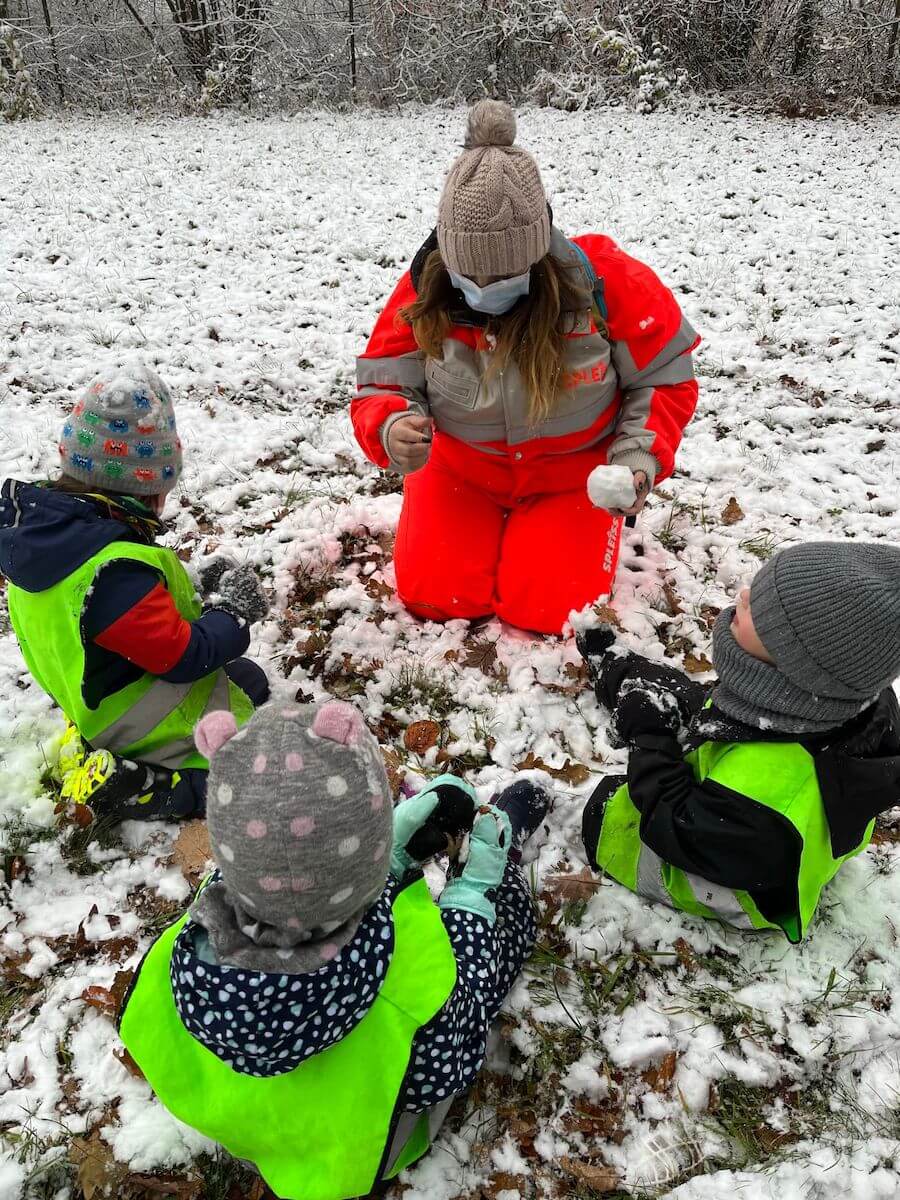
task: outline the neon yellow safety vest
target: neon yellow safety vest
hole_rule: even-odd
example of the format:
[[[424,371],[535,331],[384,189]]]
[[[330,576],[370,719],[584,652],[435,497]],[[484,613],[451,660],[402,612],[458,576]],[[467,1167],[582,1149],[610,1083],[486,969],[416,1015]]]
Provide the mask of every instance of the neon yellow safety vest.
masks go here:
[[[152,946],[139,969],[120,1020],[120,1037],[162,1103],[180,1120],[222,1145],[234,1156],[254,1162],[273,1191],[285,1200],[341,1200],[367,1194],[379,1178],[391,1178],[424,1153],[430,1144],[427,1112],[409,1124],[396,1109],[416,1033],[441,1010],[457,982],[455,958],[438,910],[422,877],[397,894],[393,903],[394,949],[380,992],[364,1018],[343,1039],[280,1076],[256,1077],[236,1072],[192,1036],[180,1020],[172,992],[170,972],[173,945],[188,916],[171,926]],[[402,1140],[395,1134],[406,1123]]]
[[[129,560],[147,564],[161,573],[180,615],[192,622],[202,613],[193,585],[178,557],[170,549],[127,542],[111,542],[51,588],[31,593],[11,584],[7,589],[10,618],[29,671],[91,745],[171,769],[208,766],[207,760],[195,750],[192,731],[205,712],[228,708],[242,725],[254,712],[248,697],[219,670],[194,683],[172,684],[148,673],[102,700],[96,708],[90,708],[84,698],[85,650],[80,630],[85,599],[101,568],[116,560]]]
[[[818,784],[813,757],[798,743],[705,743],[685,757],[699,782],[709,779],[782,815],[795,829],[802,845],[797,883],[797,904],[792,910],[769,919],[762,914],[748,892],[718,885],[665,863],[639,837],[640,814],[631,800],[625,784],[607,801],[597,851],[597,866],[634,892],[697,916],[717,919],[744,930],[781,930],[793,944],[804,938],[824,888],[847,859],[863,851],[871,839],[874,819],[867,827],[860,844],[840,858],[832,855],[830,831]]]

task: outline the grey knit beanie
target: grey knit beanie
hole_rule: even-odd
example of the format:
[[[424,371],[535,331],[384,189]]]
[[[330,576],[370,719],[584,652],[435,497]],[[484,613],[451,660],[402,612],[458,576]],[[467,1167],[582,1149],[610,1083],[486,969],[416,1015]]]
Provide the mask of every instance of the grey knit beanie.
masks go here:
[[[715,695],[717,705],[738,718],[748,720],[753,712],[777,729],[818,731],[834,728],[853,718],[900,675],[900,549],[889,543],[808,542],[780,551],[762,567],[750,585],[750,609],[755,628],[776,667],[747,656],[730,636],[730,611],[722,614],[714,632],[714,664],[721,680]]]
[[[299,973],[323,966],[351,939],[364,913],[381,893],[387,880],[392,834],[392,799],[380,751],[357,709],[334,700],[317,709],[314,705],[266,706],[238,733],[231,713],[215,712],[203,718],[194,733],[199,750],[210,758],[207,819],[212,853],[222,880],[205,888],[191,913],[207,929],[220,961],[253,969]]]
[[[177,430],[171,394],[157,374],[142,364],[105,377],[99,376],[89,386],[64,424],[59,449],[64,473],[80,481],[106,491],[138,496],[165,494],[173,489],[182,473],[182,449]]]
[[[437,232],[439,249],[446,268],[468,278],[480,275],[512,276],[522,274],[549,252],[550,226],[546,197],[537,164],[530,154],[515,145],[516,121],[512,109],[503,102],[486,99],[475,105],[469,113],[464,152],[455,161],[447,176],[439,205]]]
[[[888,543],[808,542],[781,551],[764,565],[750,585],[750,610],[757,633],[781,672],[809,693],[867,703],[900,675],[900,549]]]

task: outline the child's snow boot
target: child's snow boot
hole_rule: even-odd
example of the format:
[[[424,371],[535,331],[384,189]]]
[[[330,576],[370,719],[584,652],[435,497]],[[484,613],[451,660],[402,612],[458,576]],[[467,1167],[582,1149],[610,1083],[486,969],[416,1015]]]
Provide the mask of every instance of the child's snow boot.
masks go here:
[[[516,781],[504,790],[496,801],[496,808],[509,817],[512,833],[512,846],[509,856],[513,862],[521,862],[524,847],[544,822],[551,807],[551,797],[541,785],[526,779]]]
[[[121,820],[171,819],[198,814],[194,790],[188,786],[178,786],[183,782],[180,773],[119,757],[104,748],[88,755],[82,764],[69,771],[62,781],[61,799],[72,803],[89,805],[96,815]]]
[[[87,753],[83,742],[76,726],[67,720],[65,730],[59,744],[57,762],[51,773],[54,779],[61,783],[70,772],[83,765]]]

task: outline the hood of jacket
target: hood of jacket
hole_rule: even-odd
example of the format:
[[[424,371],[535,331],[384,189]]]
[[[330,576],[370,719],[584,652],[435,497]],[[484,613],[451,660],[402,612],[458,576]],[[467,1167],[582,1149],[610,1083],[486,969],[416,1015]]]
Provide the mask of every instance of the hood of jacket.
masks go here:
[[[0,572],[16,586],[28,592],[41,592],[60,582],[108,544],[118,541],[152,542],[161,525],[144,505],[125,496],[114,498],[74,495],[43,486],[7,479],[0,490]]]
[[[375,1001],[390,964],[394,942],[392,904],[400,883],[391,875],[384,890],[364,916],[353,937],[336,956],[317,970],[301,974],[254,971],[218,963],[204,927],[190,919],[178,935],[173,950],[171,972],[173,993],[181,1021],[195,1039],[239,1073],[262,1077],[284,1074],[348,1035],[363,1019]]]

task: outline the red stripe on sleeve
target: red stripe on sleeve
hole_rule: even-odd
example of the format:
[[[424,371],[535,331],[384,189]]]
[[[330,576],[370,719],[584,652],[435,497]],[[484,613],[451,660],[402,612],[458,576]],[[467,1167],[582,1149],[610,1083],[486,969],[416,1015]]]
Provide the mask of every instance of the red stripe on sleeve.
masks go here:
[[[93,639],[98,646],[118,654],[151,674],[162,675],[171,670],[183,656],[191,638],[191,624],[181,616],[170,594],[162,584],[157,584],[141,601]]]

